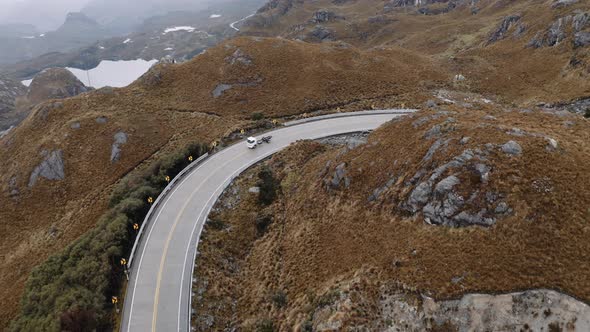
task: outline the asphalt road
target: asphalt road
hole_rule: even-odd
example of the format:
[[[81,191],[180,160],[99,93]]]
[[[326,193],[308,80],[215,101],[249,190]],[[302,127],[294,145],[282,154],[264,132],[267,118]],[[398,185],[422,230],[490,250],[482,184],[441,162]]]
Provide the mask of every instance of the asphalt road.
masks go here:
[[[349,116],[319,120],[279,129],[267,134],[273,136],[271,143],[261,145],[253,150],[247,149],[245,141],[227,148],[209,157],[178,182],[162,201],[155,213],[155,217],[145,229],[135,255],[125,299],[121,331],[145,332],[154,331],[190,331],[190,308],[192,280],[197,244],[206,218],[213,205],[226,187],[237,176],[247,168],[286,147],[297,140],[306,139],[314,139],[341,134],[374,129],[400,114],[393,111],[388,114]]]

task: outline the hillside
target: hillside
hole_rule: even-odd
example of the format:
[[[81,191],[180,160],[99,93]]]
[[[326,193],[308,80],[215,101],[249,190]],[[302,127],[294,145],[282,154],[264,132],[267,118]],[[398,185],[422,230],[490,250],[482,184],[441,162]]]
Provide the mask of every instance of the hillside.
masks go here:
[[[400,329],[410,331],[436,330],[453,331],[469,328],[514,331],[535,326],[534,331],[551,326],[581,330],[589,326],[587,304],[541,292],[517,295],[496,302],[484,297],[470,304],[462,302],[460,314],[452,313],[460,304],[449,301],[471,293],[501,294],[533,289],[555,289],[588,303],[590,299],[588,226],[590,195],[586,164],[590,156],[590,122],[578,116],[537,110],[507,109],[483,103],[467,108],[441,105],[387,124],[370,135],[367,142],[341,146],[311,142],[300,143],[272,158],[265,166],[273,175],[277,198],[267,207],[250,188],[257,186],[263,192],[262,168],[253,169],[235,182],[215,208],[199,251],[195,291],[199,296],[194,306],[198,314],[195,323],[199,331],[227,328],[248,329],[273,325],[275,330],[287,331],[294,327],[315,331]],[[534,312],[550,312],[538,318]]]
[[[172,22],[191,24],[183,14],[175,13],[155,18],[132,35],[107,39],[69,54],[51,53],[11,68],[13,76],[24,77],[55,63],[89,66],[107,57],[161,56],[167,47],[177,59],[196,57],[183,63],[160,63],[130,86],[120,89],[104,88],[61,100],[49,100],[33,107],[27,119],[0,139],[0,256],[0,297],[0,330],[18,315],[23,325],[36,319],[54,324],[80,309],[72,298],[64,313],[17,307],[30,272],[51,257],[84,236],[95,236],[97,224],[109,209],[109,198],[120,183],[143,183],[136,178],[191,144],[229,143],[240,138],[241,128],[251,133],[272,127],[272,121],[330,112],[405,107],[420,108],[422,112],[388,124],[367,137],[355,137],[345,148],[331,141],[299,143],[249,171],[236,182],[216,208],[199,251],[195,325],[200,331],[215,328],[302,330],[380,330],[410,322],[415,330],[468,328],[458,315],[480,309],[471,303],[483,303],[505,313],[509,304],[522,320],[498,322],[497,329],[547,329],[589,325],[585,309],[590,300],[588,228],[590,139],[589,122],[582,115],[590,115],[590,15],[587,1],[479,0],[425,1],[335,0],[271,0],[246,22],[236,38],[220,41],[236,33],[225,22],[166,32]],[[115,312],[105,294],[88,294],[104,312]],[[254,193],[261,187],[277,189],[261,201]],[[473,296],[479,292],[501,295],[491,300]],[[28,305],[35,305],[36,293],[28,293]],[[483,310],[487,320],[497,313]],[[533,293],[509,295],[527,289]]]
[[[29,270],[92,228],[107,207],[108,196],[113,185],[125,174],[148,167],[161,157],[189,143],[201,142],[207,144],[243,127],[257,128],[265,123],[250,120],[255,112],[273,118],[325,110],[396,106],[405,103],[421,103],[429,96],[418,87],[427,84],[445,86],[446,77],[427,59],[403,50],[379,50],[365,52],[338,44],[315,45],[277,39],[239,38],[222,44],[186,63],[173,65],[160,65],[126,89],[105,88],[60,101],[51,101],[37,106],[23,123],[0,141],[1,195],[0,206],[1,234],[12,234],[1,239],[0,250],[6,258],[1,265],[0,295],[9,300],[2,302],[0,321],[7,322],[16,314],[18,300]],[[120,144],[116,137],[126,136],[125,144]],[[119,157],[113,160],[113,150],[120,150]]]
[[[30,105],[35,105],[51,99],[62,99],[76,96],[79,94],[92,90],[88,88],[81,82],[68,70],[61,68],[52,68],[44,71],[35,76],[31,83],[24,102]]]
[[[315,43],[333,40],[340,40],[361,48],[384,47],[400,47],[429,55],[440,60],[442,65],[455,75],[462,75],[461,86],[471,91],[496,96],[507,103],[515,102],[525,106],[571,100],[583,96],[590,96],[589,84],[590,64],[589,42],[590,30],[590,14],[587,1],[500,1],[496,0],[468,1],[422,1],[416,6],[414,1],[313,1],[273,0],[248,21],[240,33],[256,35],[275,36]]]

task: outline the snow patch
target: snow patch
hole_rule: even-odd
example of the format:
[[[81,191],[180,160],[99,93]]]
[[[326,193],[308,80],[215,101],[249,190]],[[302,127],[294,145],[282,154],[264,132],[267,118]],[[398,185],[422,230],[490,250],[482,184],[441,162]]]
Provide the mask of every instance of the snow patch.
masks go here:
[[[99,46],[99,49],[103,50],[106,48],[103,46]]]
[[[196,28],[195,28],[191,26],[179,26],[175,27],[171,27],[164,30],[163,34],[166,34],[170,32],[185,31],[189,32],[193,32]]]
[[[163,50],[166,51],[170,51],[175,50],[173,48],[169,47]]]
[[[27,79],[29,80],[25,80],[21,81],[22,84],[28,87],[29,87],[33,80],[34,79]]]
[[[133,41],[129,38],[127,38],[124,42],[123,40],[123,44],[127,44]]]
[[[222,16],[218,14],[213,14],[209,16],[211,17],[209,18],[218,18]]]
[[[44,32],[43,34],[40,34],[39,37],[45,37],[45,36]]]
[[[24,36],[20,38],[24,39],[34,39],[37,37],[33,36]]]
[[[115,87],[124,87],[130,84],[150,69],[153,64],[157,63],[157,60],[152,60],[148,61],[141,59],[125,61],[116,61],[104,60],[95,68],[87,71],[85,70],[74,68],[66,68],[76,76],[81,81],[87,86],[91,86],[98,89],[106,86]]]

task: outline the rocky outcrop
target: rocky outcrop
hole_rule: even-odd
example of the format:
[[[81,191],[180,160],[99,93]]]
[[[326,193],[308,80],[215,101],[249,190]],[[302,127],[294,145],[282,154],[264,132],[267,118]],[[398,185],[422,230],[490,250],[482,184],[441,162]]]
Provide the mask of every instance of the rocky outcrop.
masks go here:
[[[128,137],[126,133],[122,132],[119,132],[114,135],[114,142],[112,146],[111,153],[111,163],[115,163],[120,160],[121,154],[121,146],[127,143],[128,139]]]
[[[585,97],[587,98],[582,98],[568,102],[559,103],[555,104],[547,105],[543,105],[545,109],[555,111],[565,111],[582,115],[590,114],[590,97]]]
[[[458,331],[573,331],[586,331],[590,329],[590,306],[567,295],[550,290],[539,289],[522,292],[496,295],[478,294],[467,294],[458,300],[439,301],[426,296],[415,297],[404,292],[395,292],[383,294],[379,302],[380,322],[389,322],[390,330],[416,331],[437,330],[444,326],[451,326]],[[418,301],[408,301],[408,298],[414,298]]]
[[[475,7],[478,1],[458,0],[391,0],[384,5],[384,12],[389,12],[401,7],[416,7],[418,13],[425,15],[437,15],[447,13],[462,5],[468,5],[477,11],[477,7]],[[445,6],[440,4],[447,4]]]
[[[308,38],[314,39],[320,41],[330,41],[335,40],[334,32],[331,30],[321,25],[317,25],[308,35]]]
[[[579,47],[585,47],[590,45],[590,32],[579,32],[575,34],[574,39],[574,47],[578,48]]]
[[[30,189],[36,184],[40,177],[50,180],[63,180],[65,177],[63,155],[62,150],[55,150],[51,152],[44,150],[40,153],[44,158],[40,165],[35,168],[31,174],[28,185]]]
[[[344,17],[338,15],[331,11],[324,9],[320,10],[319,10],[314,13],[312,18],[309,22],[313,24],[317,24],[324,23],[332,21],[339,19],[344,19]]]
[[[345,163],[340,163],[335,169],[332,174],[324,179],[324,183],[328,190],[337,190],[343,188],[348,188],[350,185],[350,177],[347,176],[347,171]],[[331,163],[326,164],[326,172],[328,171]]]
[[[566,7],[570,5],[574,4],[578,2],[578,0],[554,0],[554,3],[552,4],[552,8],[561,8]]]
[[[589,33],[582,31],[590,26],[590,13],[586,12],[563,16],[554,21],[546,31],[538,33],[527,45],[535,48],[556,46],[565,40],[570,36],[570,29],[573,33],[575,47],[579,47],[588,46]]]
[[[509,141],[503,145],[487,144],[475,148],[465,149],[458,155],[438,166],[434,159],[436,154],[448,149],[453,140],[444,137],[454,130],[457,121],[450,117],[441,123],[434,126],[427,130],[424,139],[435,139],[422,159],[423,166],[404,184],[412,189],[400,205],[401,209],[412,214],[421,214],[426,224],[454,227],[479,226],[491,226],[498,220],[511,214],[512,210],[505,200],[506,194],[491,191],[487,185],[493,175],[492,158],[499,158],[498,153],[503,153],[506,157],[517,158],[524,152],[521,146],[517,141]],[[413,128],[418,128],[431,120],[451,114],[447,112],[439,112],[430,116],[417,119],[413,123]],[[369,201],[375,201],[383,191],[387,190],[387,186],[376,189]],[[456,144],[463,146],[470,142],[469,137],[464,137]],[[552,142],[548,140],[548,148],[554,145],[557,150],[557,141]]]
[[[506,17],[505,17],[496,30],[492,33],[488,39],[488,44],[491,44],[505,38],[511,28],[521,19],[521,15],[511,15]]]
[[[508,155],[514,156],[518,156],[522,154],[522,148],[517,142],[513,141],[509,141],[501,147],[501,150]]]
[[[241,49],[237,49],[233,54],[225,59],[226,62],[232,65],[239,64],[240,64],[248,66],[252,64],[252,60],[250,56],[246,55]]]

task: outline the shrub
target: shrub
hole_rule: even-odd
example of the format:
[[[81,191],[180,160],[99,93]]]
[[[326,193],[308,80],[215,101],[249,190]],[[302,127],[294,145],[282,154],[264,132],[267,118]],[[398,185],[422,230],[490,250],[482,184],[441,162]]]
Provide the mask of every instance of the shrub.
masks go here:
[[[285,293],[281,290],[279,290],[272,296],[272,300],[275,305],[279,308],[282,308],[286,306],[287,304],[287,297]]]
[[[257,332],[274,332],[274,325],[272,321],[268,319],[264,319],[264,320],[258,322],[256,329]]]
[[[251,119],[254,121],[258,121],[264,119],[264,115],[265,114],[261,113],[256,112],[251,115]]]
[[[275,199],[277,194],[277,190],[278,184],[273,174],[272,170],[268,166],[264,166],[258,175],[259,179],[260,179],[259,184],[260,189],[259,196],[259,203],[263,205],[270,205]]]
[[[256,228],[258,236],[261,236],[265,234],[268,227],[272,222],[272,217],[267,215],[262,215],[264,216],[258,216],[255,222],[256,224]]]

